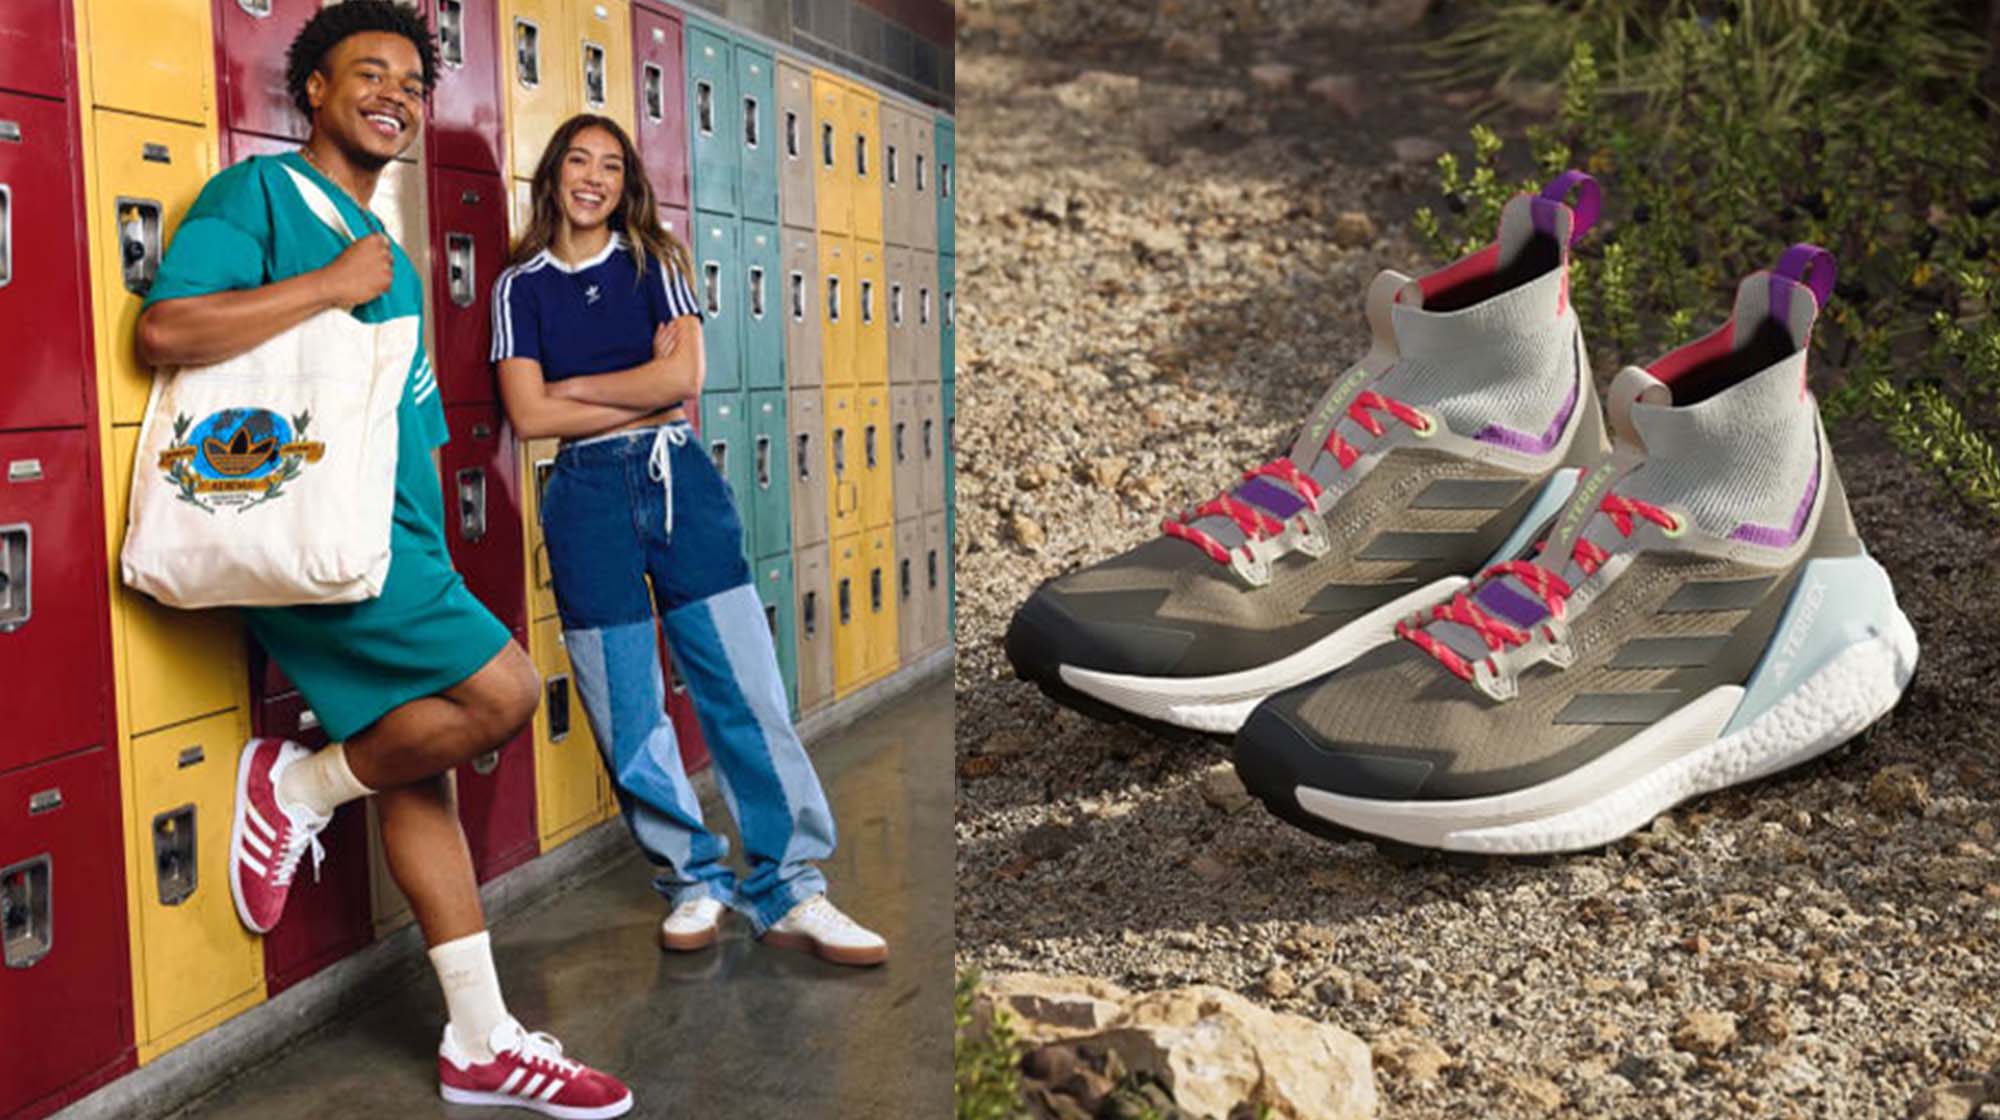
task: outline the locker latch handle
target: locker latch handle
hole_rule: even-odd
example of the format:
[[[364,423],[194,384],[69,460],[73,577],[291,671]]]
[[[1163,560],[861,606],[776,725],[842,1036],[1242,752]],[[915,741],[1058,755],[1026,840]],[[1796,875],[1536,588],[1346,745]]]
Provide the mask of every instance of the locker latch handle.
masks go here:
[[[920,325],[927,326],[931,323],[932,312],[931,289],[919,286],[919,295]]]
[[[711,441],[710,452],[716,471],[726,479],[728,475],[728,442],[725,438]]]
[[[771,441],[769,435],[758,435],[755,442],[755,463],[758,489],[766,492],[770,489],[773,479],[771,468]]]
[[[812,477],[811,465],[812,459],[810,451],[810,434],[801,434],[796,437],[797,445],[797,477],[799,481],[809,481]]]
[[[833,432],[833,463],[836,480],[844,479],[846,468],[845,441],[846,429],[837,427]]]
[[[775,604],[765,604],[764,611],[768,628],[774,642],[778,636],[778,612]]]
[[[661,122],[664,118],[664,71],[658,64],[649,62],[643,65],[642,87],[647,119],[654,122]]]
[[[440,47],[440,60],[446,66],[456,68],[463,66],[464,59],[463,0],[439,0],[437,30]]]
[[[476,303],[475,280],[476,273],[475,238],[469,234],[448,232],[446,236],[449,286],[449,297],[455,306],[468,309]]]
[[[582,49],[582,61],[584,84],[584,99],[587,105],[601,110],[606,105],[606,54],[604,46],[585,40]]]
[[[745,96],[743,100],[744,116],[744,142],[746,147],[754,150],[760,146],[760,131],[758,115],[759,101],[753,96]]]
[[[749,301],[753,318],[761,320],[765,316],[766,300],[766,272],[761,266],[751,266],[748,271]]]
[[[904,285],[899,282],[891,284],[891,326],[900,327],[904,324]]]
[[[878,465],[877,426],[873,424],[867,424],[864,429],[864,452],[866,469],[873,471]]]
[[[839,322],[841,318],[841,299],[840,278],[836,276],[827,276],[827,316],[830,322]]]
[[[14,239],[12,231],[12,218],[14,210],[11,194],[11,185],[0,184],[0,287],[6,287],[11,281]]]
[[[926,190],[926,169],[925,156],[921,151],[914,155],[914,171],[915,175],[914,188],[918,193]]]
[[[697,129],[702,136],[714,135],[715,121],[712,84],[705,80],[696,80],[696,103]]]
[[[515,58],[517,79],[524,88],[533,89],[539,85],[539,27],[535,22],[518,16],[515,21]]]
[[[486,752],[476,757],[471,764],[474,773],[482,777],[489,776],[497,770],[500,762],[500,756],[499,749]]]
[[[53,945],[52,858],[48,852],[0,870],[0,955],[8,969],[27,969],[46,957]]]
[[[566,674],[558,674],[549,677],[546,682],[546,702],[548,713],[549,737],[551,742],[563,742],[570,732],[570,677]]]
[[[823,122],[821,137],[822,157],[824,166],[830,169],[835,167],[837,163],[834,126],[829,122]]]
[[[0,633],[8,633],[19,629],[28,622],[32,614],[32,526],[26,523],[0,526]]]
[[[272,8],[271,0],[237,0],[237,6],[244,12],[254,18],[260,19],[267,18],[271,13]]]
[[[817,632],[817,592],[808,590],[803,596],[801,607],[801,622],[805,636],[809,638],[815,636]]]
[[[794,322],[803,322],[806,314],[806,306],[805,279],[803,273],[795,270],[790,273],[791,315]]]
[[[120,242],[120,254],[124,285],[129,292],[144,297],[158,273],[162,249],[162,205],[158,201],[120,196],[115,202]]]
[[[164,906],[177,906],[194,894],[198,885],[197,808],[191,803],[156,814],[152,821],[154,865],[159,903]]]
[[[871,612],[879,614],[883,606],[883,590],[882,569],[878,566],[871,569],[870,578]]]
[[[477,542],[487,534],[487,498],[486,471],[480,467],[459,469],[455,474],[461,537],[467,543]]]
[[[934,590],[938,587],[938,555],[937,550],[933,549],[927,552],[927,585],[929,589]]]
[[[869,175],[868,164],[868,152],[867,137],[865,133],[856,133],[856,173],[858,177],[865,178]]]
[[[843,625],[850,623],[852,618],[851,603],[851,580],[843,577],[839,582],[838,591],[839,622]]]
[[[913,590],[911,560],[907,557],[901,557],[899,561],[899,584],[900,600],[907,603],[911,598]]]
[[[907,425],[906,421],[898,421],[894,423],[893,434],[893,446],[894,458],[897,463],[907,462],[906,445],[905,437]]]
[[[707,315],[711,318],[721,315],[722,310],[721,283],[721,268],[719,262],[707,261],[703,265],[703,277]]]
[[[787,157],[791,159],[797,159],[801,153],[800,121],[796,111],[787,110],[786,115],[786,143]]]
[[[923,422],[923,433],[922,444],[924,461],[928,461],[934,458],[933,442],[934,438],[934,421],[927,417]]]
[[[860,281],[861,301],[861,315],[863,324],[869,324],[875,322],[874,309],[874,291],[873,282],[867,278]]]

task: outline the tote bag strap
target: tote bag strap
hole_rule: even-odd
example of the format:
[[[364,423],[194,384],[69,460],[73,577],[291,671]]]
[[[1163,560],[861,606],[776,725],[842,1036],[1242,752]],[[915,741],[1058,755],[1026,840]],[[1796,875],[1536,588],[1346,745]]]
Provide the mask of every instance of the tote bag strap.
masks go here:
[[[325,224],[342,238],[344,244],[353,242],[357,239],[336,204],[323,188],[309,177],[288,165],[281,164],[295,185],[308,208]]]

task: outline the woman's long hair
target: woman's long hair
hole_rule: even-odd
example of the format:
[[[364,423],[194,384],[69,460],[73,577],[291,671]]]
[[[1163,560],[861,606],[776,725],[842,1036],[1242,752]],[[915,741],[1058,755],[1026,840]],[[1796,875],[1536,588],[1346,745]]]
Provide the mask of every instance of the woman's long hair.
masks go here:
[[[658,257],[665,266],[677,270],[692,290],[696,282],[689,249],[661,224],[652,187],[634,144],[619,124],[607,117],[580,113],[558,127],[541,157],[531,181],[531,212],[526,226],[514,243],[509,265],[519,265],[551,247],[564,220],[559,203],[560,171],[575,135],[588,128],[598,128],[614,138],[622,152],[624,163],[624,187],[607,224],[611,229],[624,233],[641,279],[646,274],[649,257]]]

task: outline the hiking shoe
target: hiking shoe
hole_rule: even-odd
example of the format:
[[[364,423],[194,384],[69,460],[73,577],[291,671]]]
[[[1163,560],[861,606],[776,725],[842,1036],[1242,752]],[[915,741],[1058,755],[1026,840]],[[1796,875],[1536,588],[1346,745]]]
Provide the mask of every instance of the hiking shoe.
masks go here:
[[[666,950],[683,952],[698,950],[713,945],[717,940],[720,916],[724,908],[721,902],[709,896],[700,896],[678,903],[661,924],[661,944]]]
[[[828,901],[823,894],[816,894],[797,905],[763,934],[762,940],[770,945],[807,951],[829,962],[853,966],[879,965],[888,959],[888,946],[881,937],[859,925]]]
[[[313,752],[294,742],[272,738],[253,738],[246,743],[240,756],[231,844],[231,890],[240,919],[253,933],[266,934],[280,921],[297,868],[307,850],[313,855],[315,875],[326,853],[317,838],[332,818],[318,816],[304,806],[282,801],[276,791],[285,769]]]
[[[1568,251],[1596,219],[1599,188],[1587,175],[1573,171],[1505,205],[1494,245],[1417,280],[1385,271],[1370,286],[1365,307],[1374,344],[1318,401],[1287,454],[1248,472],[1232,490],[1161,526],[1163,535],[1121,555],[1043,583],[1017,612],[1006,635],[1006,651],[1016,673],[1061,703],[1093,716],[1214,733],[1232,733],[1262,698],[1335,669],[1393,636],[1393,624],[1419,606],[1449,597],[1487,564],[1531,543],[1580,476],[1604,456],[1606,447],[1577,317],[1568,300]]]
[[[493,1028],[488,1047],[496,1055],[490,1062],[477,1062],[461,1048],[448,1024],[439,1049],[440,1096],[449,1103],[526,1108],[562,1120],[597,1120],[624,1115],[634,1106],[631,1092],[617,1079],[564,1056],[561,1044],[547,1033],[526,1031],[511,1018]]]
[[[1249,717],[1235,741],[1236,766],[1247,787],[1282,816],[1312,829],[1358,832],[1411,845],[1473,852],[1546,853],[1595,847],[1629,834],[1678,802],[1796,765],[1841,744],[1890,710],[1911,680],[1918,642],[1883,571],[1859,541],[1805,376],[1811,326],[1834,281],[1832,256],[1803,244],[1740,284],[1731,321],[1647,367],[1622,370],[1608,393],[1615,454],[1583,480],[1534,557],[1494,565],[1469,589],[1405,622],[1400,637],[1325,678],[1272,696]]]

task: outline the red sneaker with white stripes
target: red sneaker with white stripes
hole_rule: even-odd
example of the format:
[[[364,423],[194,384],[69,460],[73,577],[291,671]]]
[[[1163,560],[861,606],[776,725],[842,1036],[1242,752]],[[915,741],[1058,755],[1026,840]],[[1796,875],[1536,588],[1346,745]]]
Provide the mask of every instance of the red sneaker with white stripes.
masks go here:
[[[439,1052],[440,1094],[445,1101],[458,1104],[519,1107],[562,1120],[601,1120],[626,1114],[633,1108],[633,1094],[617,1079],[564,1056],[561,1044],[547,1033],[526,1031],[510,1018],[494,1028],[488,1041],[495,1058],[487,1063],[475,1062],[459,1045],[449,1025],[445,1029]]]
[[[303,806],[282,803],[276,791],[284,769],[312,754],[306,747],[283,739],[254,738],[245,743],[240,759],[231,847],[231,887],[239,916],[247,928],[258,934],[268,933],[280,920],[299,861],[309,849],[314,856],[315,874],[325,854],[316,837],[330,821]]]

